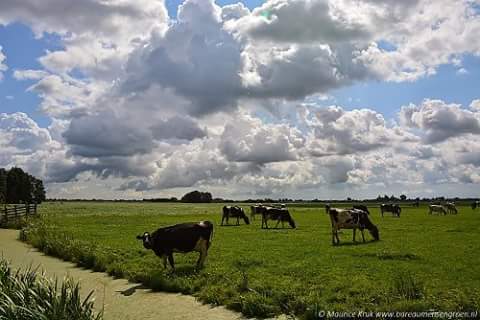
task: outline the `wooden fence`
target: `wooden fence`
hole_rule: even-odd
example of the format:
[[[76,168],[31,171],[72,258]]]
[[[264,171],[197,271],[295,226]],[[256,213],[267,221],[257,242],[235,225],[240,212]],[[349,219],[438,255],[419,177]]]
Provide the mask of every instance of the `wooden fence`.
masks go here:
[[[22,217],[32,216],[37,214],[37,204],[23,204],[19,205],[12,205],[2,208],[0,206],[0,224],[7,223],[10,221],[15,221]]]

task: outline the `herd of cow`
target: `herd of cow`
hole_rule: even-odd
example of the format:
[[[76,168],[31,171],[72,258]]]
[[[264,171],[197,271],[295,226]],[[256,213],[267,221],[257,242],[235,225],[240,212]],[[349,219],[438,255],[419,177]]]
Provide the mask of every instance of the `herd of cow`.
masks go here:
[[[165,269],[168,261],[174,270],[174,265],[173,253],[178,252],[185,253],[195,251],[200,253],[197,263],[197,268],[203,267],[213,236],[213,224],[209,221],[203,221],[196,223],[183,223],[161,228],[151,233],[146,232],[142,235],[137,236],[137,239],[142,240],[144,248],[153,250],[157,256],[162,257]],[[369,217],[370,213],[366,205],[356,205],[351,208],[333,208],[327,204],[325,209],[330,218],[332,231],[332,245],[339,244],[338,230],[343,229],[352,229],[354,243],[357,229],[361,232],[363,242],[365,242],[364,230],[367,229],[375,241],[380,239],[378,228],[372,223]],[[261,216],[262,222],[261,229],[268,229],[268,220],[277,221],[276,229],[281,222],[283,228],[286,221],[292,229],[297,227],[289,211],[284,204],[277,207],[258,204],[251,207],[250,219],[254,220],[257,215]],[[230,218],[236,218],[236,225],[240,225],[241,218],[246,224],[250,224],[250,220],[241,206],[223,206],[221,225],[228,224]],[[454,203],[448,202],[444,204],[429,204],[429,213],[458,214]],[[390,212],[395,216],[400,217],[401,209],[398,204],[381,204],[380,211],[383,218],[385,212]],[[480,206],[480,202],[476,201],[471,206],[474,210]]]

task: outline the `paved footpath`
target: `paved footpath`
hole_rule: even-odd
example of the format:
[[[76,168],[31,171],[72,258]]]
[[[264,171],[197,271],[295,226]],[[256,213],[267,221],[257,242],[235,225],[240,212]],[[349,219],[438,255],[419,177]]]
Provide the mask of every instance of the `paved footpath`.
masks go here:
[[[241,315],[221,307],[212,308],[196,301],[194,297],[185,295],[153,292],[143,288],[139,284],[131,283],[123,279],[114,279],[103,273],[94,272],[90,270],[78,268],[74,264],[55,258],[47,256],[35,249],[17,240],[18,231],[12,230],[0,229],[0,255],[6,258],[11,264],[13,268],[24,268],[30,266],[38,266],[46,272],[47,276],[62,279],[67,275],[80,283],[83,297],[94,289],[95,306],[98,311],[104,308],[104,320],[159,320],[198,319],[213,320],[242,319]]]

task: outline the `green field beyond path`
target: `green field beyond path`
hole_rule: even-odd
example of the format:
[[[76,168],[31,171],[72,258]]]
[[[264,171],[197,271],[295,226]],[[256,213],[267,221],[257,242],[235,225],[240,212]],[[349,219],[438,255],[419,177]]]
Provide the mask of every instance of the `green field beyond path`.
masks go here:
[[[285,313],[310,318],[319,310],[342,311],[372,310],[397,311],[468,311],[480,309],[480,211],[474,211],[469,207],[459,207],[459,215],[430,216],[426,207],[403,207],[401,218],[392,217],[389,213],[382,219],[378,208],[371,208],[371,220],[380,229],[380,241],[372,243],[370,234],[365,230],[366,244],[361,243],[361,235],[357,232],[357,244],[352,243],[352,230],[341,230],[339,246],[332,246],[330,221],[323,207],[290,205],[289,209],[297,225],[297,229],[261,230],[260,218],[246,225],[220,227],[222,204],[64,202],[43,204],[40,209],[43,219],[34,222],[26,233],[29,242],[49,254],[61,257],[98,271],[106,271],[112,275],[142,282],[153,289],[193,294],[206,303],[223,305],[242,312],[247,316],[265,317]],[[164,269],[161,259],[145,249],[135,236],[146,231],[154,231],[159,227],[182,222],[208,220],[215,224],[213,243],[209,251],[205,269],[197,273],[193,268],[199,253],[175,254],[176,274]],[[249,205],[243,205],[246,212],[250,214]]]

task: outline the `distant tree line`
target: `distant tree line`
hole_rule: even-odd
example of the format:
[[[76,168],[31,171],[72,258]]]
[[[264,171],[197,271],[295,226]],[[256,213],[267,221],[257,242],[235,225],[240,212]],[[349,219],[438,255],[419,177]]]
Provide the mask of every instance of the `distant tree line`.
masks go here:
[[[212,202],[212,194],[208,192],[202,192],[195,190],[184,195],[181,199],[182,202],[193,203],[208,203]]]
[[[38,179],[24,171],[20,168],[14,167],[9,170],[0,167],[0,203],[40,203],[46,199],[46,194],[42,180]]]

